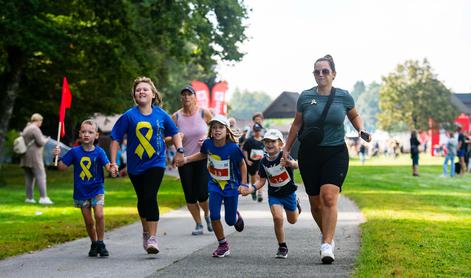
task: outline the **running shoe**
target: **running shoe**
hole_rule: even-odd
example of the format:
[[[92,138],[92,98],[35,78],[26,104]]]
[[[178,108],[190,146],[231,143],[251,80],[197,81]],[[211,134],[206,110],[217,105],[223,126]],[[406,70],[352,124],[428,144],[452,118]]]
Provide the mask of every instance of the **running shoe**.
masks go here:
[[[213,257],[218,257],[220,258],[231,255],[230,254],[230,251],[229,246],[227,242],[225,242],[221,244],[220,243],[218,247],[212,254]]]
[[[55,204],[48,198],[50,197],[41,197],[39,200],[39,204],[48,205],[50,205]]]
[[[155,254],[159,253],[159,249],[156,237],[154,236],[150,236],[147,242],[147,248],[146,250],[148,254]]]
[[[205,220],[207,224],[207,229],[209,232],[213,232],[213,230],[210,218],[209,216],[205,216]]]
[[[286,247],[279,247],[277,252],[276,254],[276,258],[280,258],[285,259],[288,257],[288,248]]]
[[[25,203],[35,204],[36,202],[36,200],[32,199],[34,198],[30,199],[26,198],[25,201]]]
[[[320,254],[321,260],[323,264],[331,264],[335,259],[333,251],[332,245],[327,243],[323,243],[321,247]]]
[[[241,216],[239,212],[237,210],[237,220],[235,224],[234,225],[235,230],[239,232],[242,232],[244,228],[244,221]]]
[[[91,245],[88,255],[88,256],[92,257],[96,257],[98,254],[98,248],[96,242],[92,242]]]
[[[98,241],[96,242],[97,248],[97,252],[100,256],[101,257],[105,257],[109,256],[109,253],[103,241]]]
[[[148,251],[147,250],[147,249],[148,245],[147,247],[148,241],[150,236],[149,233],[145,232],[144,231],[142,235],[143,241],[143,246],[144,250]]]
[[[254,201],[258,200],[257,199],[257,196],[255,191],[251,193],[252,199]]]
[[[194,230],[192,231],[192,235],[202,235],[203,233],[203,225],[201,224],[196,224],[196,226]]]
[[[261,190],[260,192],[259,190],[257,200],[259,203],[263,201],[263,198]]]

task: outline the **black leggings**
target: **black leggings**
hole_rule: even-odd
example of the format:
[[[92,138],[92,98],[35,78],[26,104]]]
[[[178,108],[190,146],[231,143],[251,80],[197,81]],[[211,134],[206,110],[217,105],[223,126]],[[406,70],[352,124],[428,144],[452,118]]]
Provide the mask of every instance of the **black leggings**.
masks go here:
[[[208,160],[202,160],[187,164],[178,168],[179,173],[181,182],[184,192],[186,203],[190,204],[194,204],[197,202],[204,202],[208,200],[208,173],[206,164]]]
[[[146,169],[143,173],[136,175],[129,174],[130,179],[134,187],[138,200],[137,205],[139,216],[147,221],[159,221],[159,210],[157,198],[157,194],[161,184],[164,174],[165,168],[157,167]]]

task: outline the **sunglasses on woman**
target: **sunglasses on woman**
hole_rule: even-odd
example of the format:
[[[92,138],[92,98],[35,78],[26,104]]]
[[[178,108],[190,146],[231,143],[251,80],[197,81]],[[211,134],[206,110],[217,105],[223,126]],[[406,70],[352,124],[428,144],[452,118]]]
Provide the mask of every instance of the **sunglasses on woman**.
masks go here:
[[[328,69],[325,68],[321,70],[314,70],[313,72],[315,76],[320,76],[320,73],[325,76],[330,74],[331,71]]]

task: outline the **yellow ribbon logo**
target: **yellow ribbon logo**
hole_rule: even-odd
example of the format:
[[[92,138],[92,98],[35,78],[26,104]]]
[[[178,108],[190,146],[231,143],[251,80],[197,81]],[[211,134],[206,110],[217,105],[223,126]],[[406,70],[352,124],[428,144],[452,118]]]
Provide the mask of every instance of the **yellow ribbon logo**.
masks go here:
[[[80,163],[81,169],[82,167],[82,171],[80,174],[81,179],[84,180],[85,178],[85,177],[89,180],[93,177],[91,172],[89,170],[91,167],[91,163],[92,165],[91,159],[88,157],[82,157]],[[87,162],[87,164],[84,163]]]
[[[153,132],[152,125],[148,122],[139,122],[136,127],[136,135],[140,143],[135,150],[135,154],[137,154],[138,155],[140,159],[142,159],[142,155],[146,152],[149,158],[151,158],[156,151],[150,143],[150,140],[152,136]],[[147,133],[143,135],[140,130],[144,128],[148,128]]]

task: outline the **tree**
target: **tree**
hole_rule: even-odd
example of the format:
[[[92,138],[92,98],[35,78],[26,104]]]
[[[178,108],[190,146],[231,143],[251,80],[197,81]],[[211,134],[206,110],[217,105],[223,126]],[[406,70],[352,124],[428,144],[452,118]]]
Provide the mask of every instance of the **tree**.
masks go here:
[[[361,95],[361,94],[365,92],[366,88],[366,87],[363,81],[357,81],[354,85],[353,89],[351,93],[351,95],[355,102],[356,102]]]
[[[377,126],[377,120],[378,122],[377,116],[380,111],[379,106],[379,101],[380,93],[379,93],[381,86],[379,83],[373,82],[369,84],[365,92],[360,95],[356,103],[356,107],[358,107],[358,111],[362,118],[364,125],[366,129],[372,131],[376,130]]]
[[[229,103],[230,108],[229,115],[238,119],[251,119],[254,112],[262,112],[271,104],[272,100],[269,95],[263,92],[251,92],[246,90],[242,91],[236,89]]]
[[[73,94],[73,104],[67,119],[69,128],[96,112],[108,114],[119,113],[132,104],[130,94],[132,81],[135,77],[144,75],[152,78],[163,95],[166,109],[173,110],[177,107],[178,90],[192,79],[213,80],[216,75],[215,66],[218,60],[238,62],[244,56],[237,46],[246,39],[243,21],[247,16],[247,9],[237,0],[191,0],[175,1],[151,0],[142,1],[82,0],[65,1],[61,0],[25,1],[0,0],[0,83],[0,161],[6,132],[9,127],[21,129],[32,112],[40,112],[49,120],[44,122],[44,129],[49,134],[55,134],[57,116],[60,99],[60,89],[62,77],[67,75]]]
[[[386,130],[390,130],[399,125],[404,124],[411,129],[422,130],[427,130],[429,127],[429,118],[433,118],[436,122],[451,122],[458,114],[453,107],[450,101],[450,97],[451,91],[445,87],[443,83],[438,80],[431,67],[428,61],[425,59],[421,62],[414,60],[409,60],[404,63],[397,66],[396,70],[383,78],[383,85],[380,91],[380,107],[381,111],[378,117],[380,127]]]

